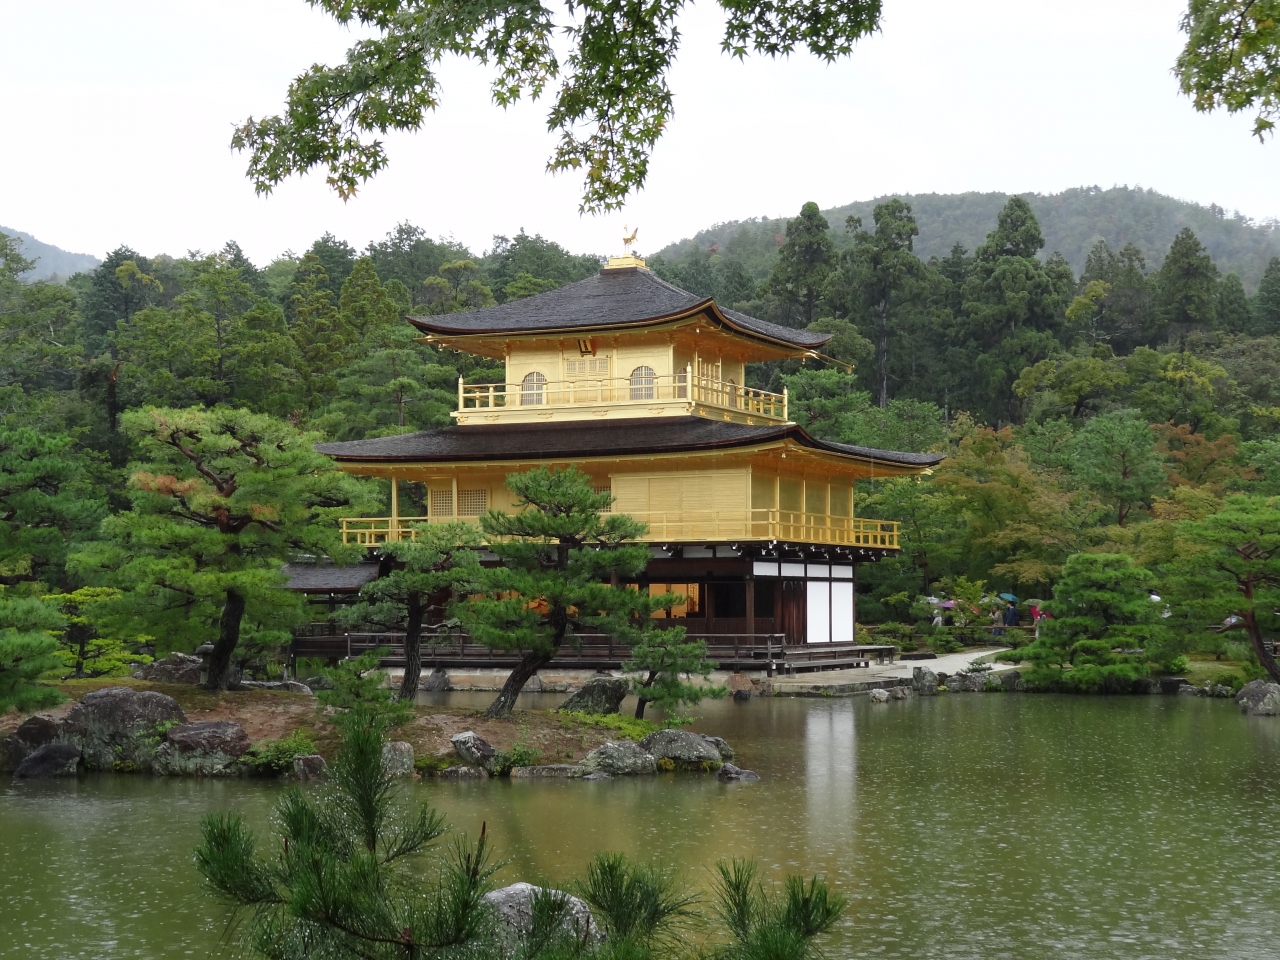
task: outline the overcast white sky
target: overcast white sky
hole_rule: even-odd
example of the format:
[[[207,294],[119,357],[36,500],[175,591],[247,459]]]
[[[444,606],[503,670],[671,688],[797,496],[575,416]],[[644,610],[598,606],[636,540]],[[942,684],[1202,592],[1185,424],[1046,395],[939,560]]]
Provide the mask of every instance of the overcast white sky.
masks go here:
[[[543,173],[554,139],[545,131],[546,102],[502,110],[491,105],[485,68],[454,62],[443,65],[444,104],[419,133],[389,137],[390,167],[346,205],[329,192],[321,175],[290,181],[269,197],[257,198],[244,176],[245,159],[227,148],[234,122],[278,110],[289,79],[312,62],[340,60],[352,36],[301,0],[122,1],[0,0],[0,89],[4,110],[0,174],[0,222],[72,251],[102,254],[124,242],[146,254],[214,248],[233,237],[259,262],[305,247],[327,229],[360,248],[404,219],[483,251],[495,233],[540,232],[577,252],[619,252],[623,223],[640,227],[639,249],[648,252],[715,222],[761,215],[793,215],[807,199],[828,206],[895,192],[1054,191],[1083,184],[1137,184],[1205,204],[1213,202],[1256,218],[1280,217],[1280,144],[1259,145],[1250,135],[1251,117],[1199,116],[1179,93],[1170,70],[1181,44],[1177,24],[1186,0],[887,0],[882,33],[861,43],[851,59],[829,67],[802,53],[783,61],[735,61],[719,53],[720,8],[706,1],[686,8],[682,54],[672,76],[677,115],[654,155],[648,187],[621,212],[603,217],[578,216],[578,180]]]

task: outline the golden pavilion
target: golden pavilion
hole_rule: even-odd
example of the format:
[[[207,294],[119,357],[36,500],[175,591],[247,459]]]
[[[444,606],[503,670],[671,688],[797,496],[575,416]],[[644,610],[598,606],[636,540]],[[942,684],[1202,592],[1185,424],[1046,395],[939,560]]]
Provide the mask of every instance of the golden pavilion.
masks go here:
[[[390,517],[343,520],[344,537],[376,550],[382,543],[411,536],[414,524],[472,517],[514,507],[505,476],[539,464],[578,466],[614,498],[613,509],[647,523],[652,557],[639,588],[688,598],[668,615],[699,637],[748,639],[770,635],[789,645],[854,642],[856,566],[898,551],[897,524],[854,515],[854,485],[858,480],[920,474],[943,457],[865,448],[818,440],[789,419],[788,396],[745,386],[748,363],[817,356],[830,335],[778,326],[736,312],[660,280],[637,256],[612,257],[596,276],[534,296],[464,313],[407,319],[423,333],[422,342],[503,361],[504,383],[458,383],[453,426],[411,434],[320,445],[345,471],[391,480]],[[399,480],[424,484],[426,516],[400,516]]]

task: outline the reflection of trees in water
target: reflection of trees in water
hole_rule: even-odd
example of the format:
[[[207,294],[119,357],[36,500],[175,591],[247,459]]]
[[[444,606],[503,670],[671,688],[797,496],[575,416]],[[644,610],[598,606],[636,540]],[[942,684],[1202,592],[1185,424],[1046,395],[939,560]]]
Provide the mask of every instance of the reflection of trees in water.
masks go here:
[[[814,850],[839,856],[844,853],[852,853],[855,829],[856,757],[855,717],[853,701],[845,700],[822,709],[816,706],[809,711],[805,719],[805,762],[807,821],[808,834]]]

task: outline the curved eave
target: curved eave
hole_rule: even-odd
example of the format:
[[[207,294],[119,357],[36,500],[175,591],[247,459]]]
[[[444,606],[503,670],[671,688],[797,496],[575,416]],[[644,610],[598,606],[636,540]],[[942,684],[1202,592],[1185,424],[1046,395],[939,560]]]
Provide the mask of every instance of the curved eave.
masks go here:
[[[427,342],[466,342],[534,338],[604,336],[622,331],[655,328],[694,319],[700,315],[710,315],[716,322],[739,335],[783,352],[789,356],[817,356],[817,349],[829,342],[834,335],[828,334],[811,344],[804,345],[769,336],[744,326],[725,314],[712,298],[707,298],[686,309],[658,316],[606,324],[540,328],[536,330],[518,330],[504,329],[472,330],[450,329],[413,316],[404,317],[410,324],[428,334]]]

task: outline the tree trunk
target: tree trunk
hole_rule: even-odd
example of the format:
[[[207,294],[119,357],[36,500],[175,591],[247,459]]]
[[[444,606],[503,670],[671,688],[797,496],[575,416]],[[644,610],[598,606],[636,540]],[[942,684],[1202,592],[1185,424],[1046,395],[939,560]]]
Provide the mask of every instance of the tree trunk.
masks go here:
[[[637,691],[637,706],[634,715],[636,719],[644,719],[645,708],[650,701]],[[642,690],[646,689],[657,679],[657,672],[651,672],[646,680],[641,686]]]
[[[499,694],[483,715],[489,719],[510,717],[517,698],[526,683],[544,666],[551,662],[555,654],[551,652],[527,652],[510,674]]]
[[[1280,684],[1280,665],[1262,640],[1262,629],[1258,624],[1258,615],[1251,606],[1244,613],[1244,627],[1249,636],[1249,643],[1253,644],[1253,653],[1257,654],[1258,662],[1271,678],[1272,684]],[[1248,593],[1252,595],[1253,591],[1251,583]]]
[[[889,333],[887,304],[882,301],[879,306],[879,334],[877,348],[877,376],[879,383],[879,406],[882,410],[887,408],[888,379],[887,364]]]
[[[230,677],[231,660],[239,641],[240,631],[246,605],[245,597],[233,589],[228,589],[219,623],[219,635],[209,658],[209,666],[205,689],[220,691],[228,689]]]
[[[398,697],[400,702],[414,703],[419,686],[421,670],[421,639],[423,615],[422,596],[416,592],[411,592],[408,599],[406,629],[404,644],[405,667]]]

